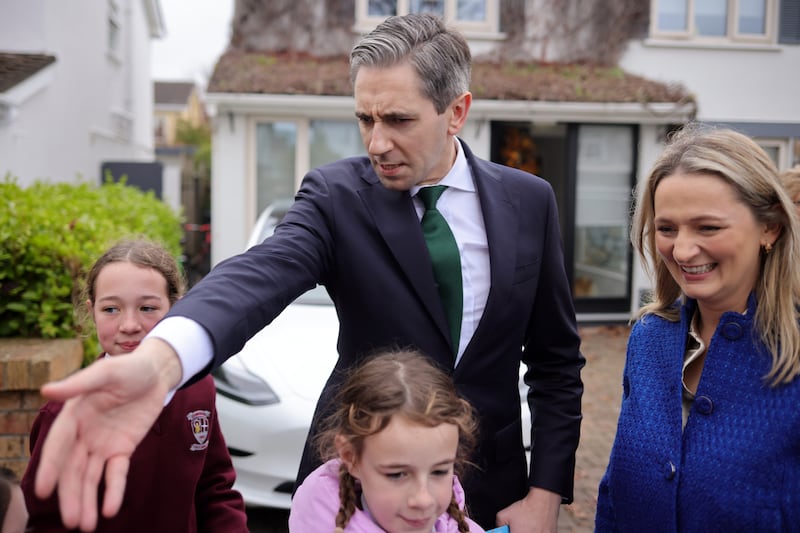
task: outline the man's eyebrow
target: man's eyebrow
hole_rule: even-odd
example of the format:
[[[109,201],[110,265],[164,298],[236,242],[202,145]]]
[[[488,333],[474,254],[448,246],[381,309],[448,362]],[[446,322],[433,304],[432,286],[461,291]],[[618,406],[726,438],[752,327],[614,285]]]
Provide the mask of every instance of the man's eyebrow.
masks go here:
[[[368,112],[359,111],[355,111],[355,116],[358,118],[367,118],[381,120],[392,120],[409,119],[414,118],[415,114],[401,111],[391,111],[377,114],[376,116]]]
[[[399,111],[393,111],[391,112],[383,113],[380,117],[384,120],[408,119],[414,116],[410,113]]]

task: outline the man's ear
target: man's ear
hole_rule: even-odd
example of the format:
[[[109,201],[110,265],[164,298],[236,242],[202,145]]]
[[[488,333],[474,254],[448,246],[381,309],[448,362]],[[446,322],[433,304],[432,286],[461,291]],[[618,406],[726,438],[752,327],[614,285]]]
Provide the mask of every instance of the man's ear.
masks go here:
[[[342,435],[337,435],[334,440],[334,442],[339,458],[346,467],[351,476],[357,479],[356,471],[357,473],[356,456],[355,451],[349,439]]]
[[[448,125],[448,133],[451,135],[457,135],[461,130],[466,122],[469,111],[472,101],[472,94],[469,92],[465,92],[456,98],[450,105],[451,114]]]

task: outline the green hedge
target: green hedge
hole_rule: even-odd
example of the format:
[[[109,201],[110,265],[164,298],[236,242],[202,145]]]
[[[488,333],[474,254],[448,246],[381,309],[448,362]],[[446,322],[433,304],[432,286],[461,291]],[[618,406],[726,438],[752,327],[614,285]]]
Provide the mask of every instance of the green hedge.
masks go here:
[[[0,184],[0,197],[5,205],[0,211],[0,337],[70,338],[82,333],[73,311],[82,290],[86,272],[94,261],[113,243],[123,238],[145,237],[162,243],[178,257],[181,251],[182,217],[151,193],[144,193],[122,181],[114,183],[109,180],[102,186],[85,183],[50,183],[38,182],[24,188],[8,175]]]

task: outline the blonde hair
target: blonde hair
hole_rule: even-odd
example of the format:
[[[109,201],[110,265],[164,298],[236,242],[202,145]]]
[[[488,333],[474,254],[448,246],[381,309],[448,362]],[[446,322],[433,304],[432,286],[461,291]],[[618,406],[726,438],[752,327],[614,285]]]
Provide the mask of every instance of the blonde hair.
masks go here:
[[[338,408],[325,422],[317,440],[321,457],[326,460],[337,456],[335,441],[337,436],[345,438],[357,459],[361,455],[366,437],[376,434],[385,429],[394,415],[401,415],[425,427],[435,427],[441,424],[454,424],[458,429],[459,440],[455,468],[457,473],[461,471],[475,443],[478,425],[474,411],[469,402],[459,396],[450,377],[427,357],[417,351],[404,350],[383,352],[369,357],[349,375],[338,395]],[[340,468],[340,508],[336,518],[336,531],[343,531],[356,509],[358,490],[355,481],[343,463]],[[468,533],[469,529],[464,513],[453,496],[447,511],[459,523],[459,531]]]
[[[792,168],[781,173],[780,178],[789,195],[794,199],[800,192],[800,165],[797,165]]]
[[[772,367],[766,377],[774,386],[790,382],[800,374],[800,330],[798,326],[798,304],[800,300],[800,224],[791,199],[781,183],[775,165],[761,147],[747,136],[728,129],[719,129],[690,124],[675,134],[670,140],[646,179],[639,185],[631,229],[631,240],[644,268],[654,280],[653,300],[640,309],[637,318],[651,313],[672,320],[679,320],[679,310],[675,305],[676,300],[686,301],[686,297],[658,253],[655,243],[654,212],[654,194],[661,180],[673,174],[710,174],[724,179],[734,190],[737,196],[750,210],[759,223],[778,226],[782,229],[770,252],[762,253],[760,274],[754,290],[757,300],[755,323],[761,339],[768,348],[772,358]]]

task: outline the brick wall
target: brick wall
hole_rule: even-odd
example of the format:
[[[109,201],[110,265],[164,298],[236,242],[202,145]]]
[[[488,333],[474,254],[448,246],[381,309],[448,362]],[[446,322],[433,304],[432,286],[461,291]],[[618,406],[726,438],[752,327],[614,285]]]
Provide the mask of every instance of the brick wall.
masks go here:
[[[39,393],[40,387],[47,382],[60,379],[80,368],[83,355],[83,348],[80,339],[0,339],[0,464],[14,470],[21,479],[27,465],[29,457],[29,430],[44,400]]]

